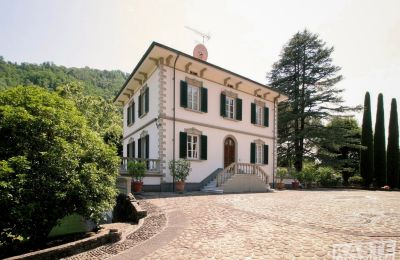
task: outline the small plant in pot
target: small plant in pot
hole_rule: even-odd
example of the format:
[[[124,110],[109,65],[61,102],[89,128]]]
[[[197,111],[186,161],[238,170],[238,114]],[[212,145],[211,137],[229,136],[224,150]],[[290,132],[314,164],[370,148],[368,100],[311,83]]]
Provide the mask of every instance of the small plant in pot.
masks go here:
[[[129,161],[128,164],[128,172],[129,174],[132,178],[134,192],[140,192],[142,191],[143,183],[143,179],[145,175],[146,171],[146,166],[145,162],[131,161]]]
[[[169,169],[171,173],[175,179],[175,187],[178,192],[182,192],[184,191],[185,181],[191,170],[190,163],[188,160],[182,159],[181,159],[174,161],[175,160],[171,160],[169,163]]]
[[[279,182],[277,184],[277,189],[280,189],[281,190],[285,188],[285,185],[283,181],[284,178],[287,177],[288,171],[286,168],[278,167],[277,172],[277,177],[279,178]]]

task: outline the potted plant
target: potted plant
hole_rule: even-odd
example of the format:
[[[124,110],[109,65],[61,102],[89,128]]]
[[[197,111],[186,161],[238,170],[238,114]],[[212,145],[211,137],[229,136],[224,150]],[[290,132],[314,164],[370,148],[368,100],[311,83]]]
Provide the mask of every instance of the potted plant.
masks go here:
[[[279,182],[277,184],[277,189],[281,190],[285,188],[285,183],[284,185],[283,179],[287,176],[288,170],[286,168],[278,167],[277,172],[277,177],[279,178]]]
[[[175,187],[178,192],[182,192],[184,191],[185,181],[191,170],[190,163],[188,160],[182,159],[181,159],[174,161],[175,160],[171,160],[169,163],[169,169],[176,181],[175,183]]]
[[[143,183],[143,179],[145,175],[147,169],[146,168],[146,164],[143,162],[133,161],[129,161],[127,166],[129,175],[132,177],[132,180],[134,192],[140,192],[142,191]]]
[[[301,178],[300,174],[296,172],[297,171],[293,168],[291,168],[290,171],[289,175],[293,178],[293,180],[291,184],[292,184],[292,189],[299,189],[300,186],[299,177]]]

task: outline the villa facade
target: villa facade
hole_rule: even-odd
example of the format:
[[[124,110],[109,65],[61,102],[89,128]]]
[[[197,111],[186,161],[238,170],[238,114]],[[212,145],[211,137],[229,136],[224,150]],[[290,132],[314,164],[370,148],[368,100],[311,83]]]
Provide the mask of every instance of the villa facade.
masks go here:
[[[123,106],[123,156],[121,174],[125,175],[127,160],[142,160],[147,162],[148,170],[144,183],[144,191],[165,191],[172,190],[174,180],[168,168],[168,161],[183,158],[190,160],[192,171],[186,181],[186,190],[200,190],[211,183],[227,191],[246,191],[236,187],[246,182],[250,183],[259,181],[264,184],[264,189],[272,182],[276,166],[277,114],[277,104],[288,97],[264,85],[209,63],[198,57],[194,57],[158,43],[153,42],[135,68],[114,100],[116,104]],[[227,182],[232,182],[230,188]]]

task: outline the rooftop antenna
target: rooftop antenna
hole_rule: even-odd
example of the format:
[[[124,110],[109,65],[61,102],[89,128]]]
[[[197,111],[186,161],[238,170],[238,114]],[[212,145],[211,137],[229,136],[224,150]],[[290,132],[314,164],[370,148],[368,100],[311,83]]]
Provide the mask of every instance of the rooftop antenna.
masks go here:
[[[188,29],[201,36],[203,40],[203,45],[205,42],[205,40],[210,40],[211,37],[209,33],[207,34],[206,34],[195,29],[188,26],[183,26],[187,29]]]

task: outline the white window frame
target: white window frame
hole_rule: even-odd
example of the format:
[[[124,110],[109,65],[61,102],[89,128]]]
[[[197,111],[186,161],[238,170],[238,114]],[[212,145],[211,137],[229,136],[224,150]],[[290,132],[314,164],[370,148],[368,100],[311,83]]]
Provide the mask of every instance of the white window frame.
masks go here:
[[[190,110],[200,111],[200,87],[195,86],[188,84],[187,89],[187,108],[192,109]],[[197,97],[196,95],[197,92]]]
[[[200,158],[199,155],[199,149],[200,137],[199,135],[187,134],[187,159],[192,159],[197,160]]]
[[[263,112],[264,108],[261,106],[256,105],[256,124],[259,125],[263,125]]]
[[[264,157],[263,152],[264,154],[263,144],[256,144],[256,158],[255,163],[258,164],[263,164],[263,155]]]
[[[236,103],[236,99],[228,96],[226,96],[225,99],[225,109],[226,117],[231,119],[235,119],[236,117],[235,113]]]

